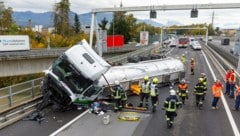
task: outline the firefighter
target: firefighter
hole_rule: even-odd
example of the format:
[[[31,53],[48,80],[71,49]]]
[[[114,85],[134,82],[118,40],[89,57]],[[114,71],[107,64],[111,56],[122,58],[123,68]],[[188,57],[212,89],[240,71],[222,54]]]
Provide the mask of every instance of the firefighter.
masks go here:
[[[237,111],[239,110],[240,102],[240,86],[238,86],[236,92],[236,97],[235,104],[235,108],[232,110]]]
[[[221,93],[223,88],[223,84],[220,83],[220,80],[217,79],[213,85],[212,88],[213,99],[212,104],[212,109],[215,109],[213,110],[218,109],[217,105],[218,101],[221,96]]]
[[[177,97],[176,94],[175,90],[172,89],[168,92],[170,93],[170,97],[169,95],[165,100],[164,104],[164,108],[162,108],[166,110],[165,116],[166,114],[167,127],[170,128],[171,128],[174,122],[174,117],[178,116],[177,115],[177,111],[176,113],[177,107],[179,107],[181,104],[181,102],[179,102]]]
[[[191,65],[191,74],[194,75],[195,63],[195,62],[194,58],[191,58],[191,63],[190,61]]]
[[[144,102],[145,99],[145,105],[147,109],[148,107],[148,101],[150,94],[150,86],[149,77],[147,76],[144,77],[144,81],[141,85],[140,96],[140,102],[139,107],[142,107]]]
[[[201,107],[203,103],[202,98],[205,93],[206,93],[206,89],[204,83],[203,85],[203,80],[204,79],[200,78],[199,77],[198,82],[194,87],[194,93],[196,96],[196,105],[197,107]]]
[[[205,73],[201,73],[200,79],[201,77],[203,81],[202,81],[205,86],[205,90],[206,89],[204,94],[202,98],[203,102],[205,100],[205,96],[207,92],[207,81],[206,74]]]
[[[128,99],[126,91],[123,89],[121,89],[121,100],[120,104],[121,102],[120,108],[122,108],[126,107],[127,101],[127,97]],[[122,87],[121,86],[121,88],[122,88]]]
[[[185,80],[183,78],[180,82],[180,85],[179,83],[177,93],[181,99],[183,105],[184,103],[185,105],[185,99],[188,99],[188,86]]]
[[[156,112],[156,107],[158,103],[158,89],[157,85],[158,83],[158,79],[157,78],[153,78],[152,83],[150,85],[150,93],[152,105],[152,112]]]
[[[114,83],[114,85],[112,89],[112,94],[114,105],[114,112],[121,111],[122,110],[121,107],[122,109],[121,100],[121,93],[123,90],[123,89],[120,85],[119,81],[117,79]]]
[[[186,60],[185,54],[182,54],[181,59],[181,61],[184,65]]]

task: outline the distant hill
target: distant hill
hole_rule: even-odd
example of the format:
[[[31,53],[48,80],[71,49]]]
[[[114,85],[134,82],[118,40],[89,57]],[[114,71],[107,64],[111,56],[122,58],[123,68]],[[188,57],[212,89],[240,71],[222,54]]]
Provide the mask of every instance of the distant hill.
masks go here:
[[[27,12],[13,12],[13,17],[14,21],[20,26],[24,26],[22,27],[28,26],[28,23],[31,18],[32,24],[32,26],[38,25],[42,25],[45,27],[49,27],[53,26],[53,12],[36,13],[29,11],[25,11]],[[79,18],[81,25],[90,25],[91,23],[91,13],[90,13],[79,14]],[[112,21],[113,15],[113,14],[109,12],[107,13],[98,13],[96,14],[98,23],[100,23],[103,18],[106,17],[106,19],[110,22]],[[144,23],[150,24],[156,27],[160,27],[164,25],[162,24],[149,19],[145,19],[143,20],[139,19],[138,18],[137,23],[142,22],[146,22]],[[74,14],[76,13],[70,12],[70,22],[73,23],[74,21]],[[179,22],[176,22],[172,21],[174,22],[169,24],[179,24]]]

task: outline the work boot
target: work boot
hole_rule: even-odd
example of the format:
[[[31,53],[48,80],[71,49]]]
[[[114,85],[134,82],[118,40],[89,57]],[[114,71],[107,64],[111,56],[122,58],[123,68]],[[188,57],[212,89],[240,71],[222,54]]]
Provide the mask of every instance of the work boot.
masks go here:
[[[152,112],[156,112],[156,108],[154,107],[153,106]]]

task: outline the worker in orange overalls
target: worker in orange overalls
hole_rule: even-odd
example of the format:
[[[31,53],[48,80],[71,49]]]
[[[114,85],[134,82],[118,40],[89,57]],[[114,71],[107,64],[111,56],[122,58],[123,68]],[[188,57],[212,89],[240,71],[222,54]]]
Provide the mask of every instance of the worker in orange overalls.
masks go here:
[[[233,68],[232,70],[231,68],[231,74],[229,79],[230,87],[230,96],[228,97],[233,98],[234,98],[234,88],[236,84],[236,75]]]
[[[226,86],[224,87],[226,87],[225,94],[230,95],[230,82],[231,70],[228,70],[226,73],[225,78],[226,82]]]
[[[235,109],[232,110],[238,111],[239,110],[240,102],[240,86],[237,87],[236,96],[235,105]]]
[[[223,88],[223,84],[219,82],[221,81],[217,79],[213,85],[212,88],[213,99],[212,104],[212,109],[215,109],[213,110],[218,109],[217,105],[218,101],[221,96],[221,92]]]
[[[188,85],[184,79],[183,78],[180,82],[180,85],[179,83],[177,93],[181,99],[183,105],[184,103],[185,105],[185,99],[188,99]]]
[[[191,58],[191,74],[194,75],[195,63],[195,62],[194,58]]]

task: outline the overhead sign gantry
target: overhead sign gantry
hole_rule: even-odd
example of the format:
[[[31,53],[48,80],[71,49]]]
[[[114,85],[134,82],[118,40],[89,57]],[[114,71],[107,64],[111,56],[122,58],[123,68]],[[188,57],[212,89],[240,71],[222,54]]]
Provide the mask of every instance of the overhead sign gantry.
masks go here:
[[[154,9],[159,11],[174,10],[192,10],[194,6],[197,7],[198,10],[211,9],[240,9],[240,3],[224,3],[216,4],[211,3],[207,4],[198,4],[192,5],[194,4],[178,5],[154,5]],[[105,8],[101,8],[93,9],[92,12],[91,30],[90,33],[90,46],[92,46],[93,40],[93,34],[95,29],[94,26],[96,25],[97,28],[96,19],[96,13],[107,12],[112,12],[125,11],[129,12],[144,11],[150,11],[151,9],[151,7],[149,6],[139,6],[137,7],[123,7]]]

